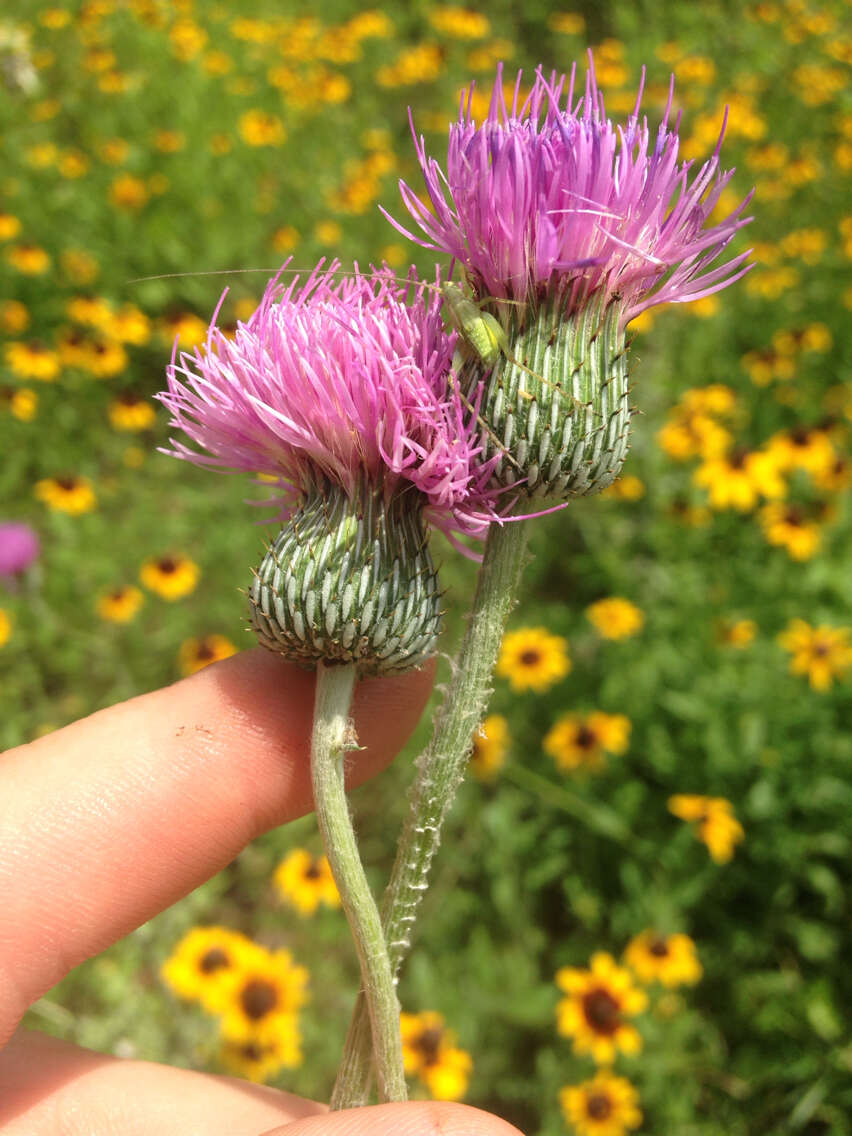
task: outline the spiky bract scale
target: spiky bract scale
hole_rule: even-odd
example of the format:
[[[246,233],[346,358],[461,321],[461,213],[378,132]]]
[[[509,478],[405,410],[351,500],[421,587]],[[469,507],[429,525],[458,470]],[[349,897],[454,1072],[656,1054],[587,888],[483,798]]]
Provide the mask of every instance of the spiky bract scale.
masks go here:
[[[598,492],[611,484],[619,474],[628,450],[629,417],[627,352],[619,299],[607,300],[601,295],[567,319],[560,303],[544,303],[528,308],[508,308],[508,331],[512,354],[500,354],[488,374],[479,414],[484,427],[480,439],[484,455],[495,458],[494,479],[501,487],[517,487],[525,496],[566,498]],[[459,373],[462,390],[475,389],[482,376],[482,363],[470,358]]]
[[[438,578],[428,548],[423,520],[423,498],[414,490],[385,499],[384,487],[362,484],[352,497],[328,481],[320,481],[309,491],[264,558],[249,593],[253,629],[263,645],[302,665],[313,666],[319,661],[357,664],[360,673],[389,673],[418,666],[433,652],[441,621]]]

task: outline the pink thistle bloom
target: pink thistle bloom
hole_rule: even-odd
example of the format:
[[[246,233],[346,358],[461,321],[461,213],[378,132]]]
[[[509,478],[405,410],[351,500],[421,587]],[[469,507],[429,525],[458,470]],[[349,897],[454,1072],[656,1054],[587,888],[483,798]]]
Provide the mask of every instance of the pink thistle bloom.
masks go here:
[[[638,117],[645,72],[634,108],[623,127],[607,120],[590,57],[584,92],[575,103],[575,66],[565,93],[566,77],[545,79],[539,67],[531,93],[521,103],[519,71],[511,105],[504,98],[501,64],[498,68],[487,119],[479,125],[472,119],[470,93],[463,92],[458,121],[450,126],[446,174],[427,152],[422,135],[414,140],[434,216],[405,182],[399,182],[403,201],[424,236],[415,235],[388,216],[398,230],[423,247],[445,252],[461,264],[476,295],[531,303],[546,296],[563,298],[567,313],[583,306],[594,292],[622,302],[622,325],[655,304],[696,300],[726,287],[747,272],[747,252],[721,263],[716,263],[736,232],[751,219],[741,217],[751,195],[720,223],[704,228],[733,172],[719,169],[724,122],[712,156],[696,170],[692,161],[678,163],[679,120],[669,127],[674,85],[654,141],[646,119]]]
[[[480,449],[468,410],[448,380],[456,337],[443,330],[439,300],[414,279],[400,285],[389,269],[333,280],[340,265],[335,261],[325,270],[320,263],[304,284],[271,281],[256,312],[229,339],[215,324],[218,308],[204,344],[190,353],[175,354],[167,371],[168,390],[157,396],[171,412],[171,425],[180,429],[203,453],[173,439],[170,453],[200,465],[272,475],[280,484],[282,509],[288,514],[321,477],[340,485],[351,499],[362,481],[383,485],[386,497],[410,484],[425,497],[425,520],[446,531],[480,536],[495,517],[495,491],[486,488],[492,465],[479,462]],[[413,287],[414,301],[405,303]]]
[[[40,556],[41,547],[38,535],[28,524],[20,522],[0,522],[0,579],[11,578],[24,573]]]

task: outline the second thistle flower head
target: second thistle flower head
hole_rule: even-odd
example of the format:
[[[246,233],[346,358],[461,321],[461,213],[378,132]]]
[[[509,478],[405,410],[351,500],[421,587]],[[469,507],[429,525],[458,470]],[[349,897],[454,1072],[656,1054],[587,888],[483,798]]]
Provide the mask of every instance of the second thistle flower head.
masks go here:
[[[451,532],[480,535],[494,514],[477,443],[447,377],[455,340],[444,331],[437,302],[414,279],[401,286],[388,271],[336,280],[337,263],[316,269],[304,284],[271,282],[256,313],[229,338],[213,324],[203,346],[174,358],[168,370],[168,390],[160,396],[178,426],[201,451],[174,440],[172,453],[195,463],[265,474],[279,482],[282,507],[289,520],[261,565],[250,594],[253,625],[263,644],[305,664],[323,659],[358,663],[362,670],[392,670],[414,665],[432,650],[439,623],[437,578],[426,546],[425,520]]]
[[[428,209],[407,184],[400,183],[403,200],[421,233],[415,234],[393,221],[398,229],[424,247],[442,251],[459,263],[474,299],[501,325],[505,349],[492,371],[481,410],[490,430],[483,436],[486,449],[498,455],[497,438],[513,460],[499,463],[498,480],[523,486],[530,495],[569,496],[603,489],[617,474],[626,453],[628,418],[625,326],[651,305],[698,299],[727,286],[748,270],[746,253],[718,262],[744,220],[748,198],[716,225],[707,224],[732,173],[720,170],[721,135],[712,156],[696,170],[690,162],[678,162],[678,124],[670,124],[673,90],[655,137],[639,113],[642,88],[625,125],[616,126],[607,118],[591,65],[581,95],[575,98],[576,75],[546,78],[539,68],[529,95],[522,97],[520,72],[509,101],[504,92],[502,71],[499,67],[487,117],[480,124],[473,119],[471,96],[463,97],[458,121],[450,126],[446,171],[427,152],[422,137],[414,141],[432,207]],[[474,359],[468,370],[483,372]]]

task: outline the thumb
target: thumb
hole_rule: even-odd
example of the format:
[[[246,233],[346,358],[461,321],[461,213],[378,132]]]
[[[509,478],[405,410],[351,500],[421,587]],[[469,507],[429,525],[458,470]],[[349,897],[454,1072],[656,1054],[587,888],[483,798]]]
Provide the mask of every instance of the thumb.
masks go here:
[[[267,1131],[261,1136],[522,1136],[515,1127],[494,1116],[464,1105],[429,1101],[400,1104],[389,1104],[310,1116]]]

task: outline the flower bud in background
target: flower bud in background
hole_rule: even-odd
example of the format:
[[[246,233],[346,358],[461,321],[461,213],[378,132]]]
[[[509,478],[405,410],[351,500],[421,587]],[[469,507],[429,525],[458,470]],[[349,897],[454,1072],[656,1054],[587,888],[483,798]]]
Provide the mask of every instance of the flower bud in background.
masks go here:
[[[673,90],[655,140],[639,110],[643,88],[624,127],[608,120],[591,64],[582,96],[575,100],[575,76],[546,79],[539,68],[531,92],[523,98],[519,72],[510,104],[506,102],[499,66],[487,118],[477,125],[471,112],[473,88],[463,96],[458,120],[450,128],[446,173],[426,151],[423,136],[414,139],[432,208],[428,208],[405,182],[399,183],[404,203],[423,235],[415,235],[390,218],[398,230],[426,248],[442,251],[459,263],[468,288],[482,315],[477,333],[489,336],[495,349],[488,356],[469,350],[459,378],[463,391],[489,375],[480,411],[484,454],[496,457],[495,475],[502,486],[517,485],[528,496],[569,498],[602,490],[616,478],[627,453],[629,416],[626,324],[652,305],[701,299],[726,286],[748,271],[745,253],[718,265],[717,260],[746,219],[740,217],[749,197],[720,224],[704,227],[733,173],[720,170],[721,135],[711,158],[694,172],[690,162],[678,163],[678,123],[669,124]]]
[[[306,666],[321,660],[357,664],[364,673],[389,672],[420,664],[433,650],[440,623],[440,591],[427,543],[427,524],[434,524],[450,534],[482,535],[495,515],[488,463],[482,464],[474,424],[465,424],[465,407],[447,379],[456,339],[444,331],[437,299],[413,278],[401,285],[388,270],[335,280],[338,263],[316,269],[304,284],[271,282],[257,311],[228,338],[213,322],[204,345],[173,359],[168,371],[168,391],[160,396],[173,421],[205,454],[174,441],[172,453],[197,463],[260,473],[275,480],[287,522],[261,563],[250,592],[252,624],[262,644]]]

